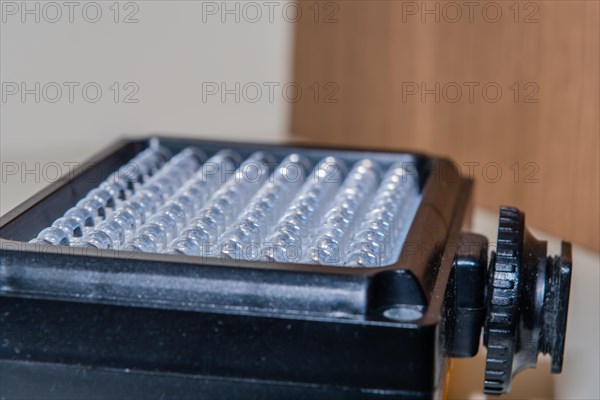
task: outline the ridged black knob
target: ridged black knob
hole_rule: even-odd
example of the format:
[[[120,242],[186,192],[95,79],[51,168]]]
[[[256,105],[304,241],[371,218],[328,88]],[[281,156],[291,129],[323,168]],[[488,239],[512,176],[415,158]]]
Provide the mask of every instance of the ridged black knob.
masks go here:
[[[539,241],[525,229],[525,215],[517,209],[509,207],[501,207],[499,220],[497,248],[491,257],[486,298],[487,304],[487,311],[484,329],[484,343],[488,347],[484,389],[485,393],[498,395],[510,391],[512,377],[523,369],[536,367],[539,353],[550,354],[552,358],[552,373],[561,373],[563,358],[572,264],[570,243],[562,242],[561,256],[550,257],[546,256],[547,246],[546,241]]]

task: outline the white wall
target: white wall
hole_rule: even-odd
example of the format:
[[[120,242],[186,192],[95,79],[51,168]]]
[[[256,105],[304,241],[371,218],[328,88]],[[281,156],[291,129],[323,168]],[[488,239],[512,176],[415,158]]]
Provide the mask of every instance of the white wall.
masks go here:
[[[1,155],[3,168],[0,212],[5,212],[52,180],[55,171],[44,171],[45,163],[82,161],[119,136],[159,132],[247,140],[281,140],[287,133],[290,102],[281,94],[281,88],[291,80],[291,56],[294,10],[288,3],[258,2],[249,8],[245,2],[155,1],[119,2],[117,24],[114,1],[80,2],[26,2],[26,7],[34,13],[25,13],[24,2],[3,2],[0,47],[2,94],[0,122]],[[220,94],[208,95],[206,82],[214,82],[217,88],[223,83],[232,90],[239,81],[239,103],[231,93],[222,101]],[[138,103],[124,103],[125,95],[138,87],[140,91],[133,97]],[[102,96],[94,104],[95,86],[102,89]],[[131,12],[138,23],[123,23]],[[92,23],[98,8],[103,13],[98,22]],[[62,90],[62,96],[54,103],[57,85]],[[121,85],[116,103],[114,81]],[[23,96],[23,83],[34,92]],[[253,102],[257,96],[256,87],[262,88],[262,96]],[[83,93],[83,86],[90,83],[86,98]],[[71,98],[68,86],[75,88]],[[34,170],[24,176],[21,170]],[[275,89],[269,97],[269,85]],[[124,90],[123,84],[134,83]],[[245,93],[242,88],[250,82]],[[227,14],[224,7],[234,12]]]

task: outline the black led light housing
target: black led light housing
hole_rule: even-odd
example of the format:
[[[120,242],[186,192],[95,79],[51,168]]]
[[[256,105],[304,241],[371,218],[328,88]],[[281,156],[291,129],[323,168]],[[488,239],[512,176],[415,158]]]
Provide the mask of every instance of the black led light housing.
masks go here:
[[[358,398],[435,398],[443,392],[449,358],[476,355],[483,329],[488,351],[485,392],[498,395],[509,390],[512,376],[523,368],[534,367],[539,352],[552,355],[552,372],[561,372],[571,272],[570,244],[564,242],[561,257],[546,257],[546,245],[526,232],[523,212],[509,207],[501,208],[497,250],[488,266],[488,239],[469,232],[472,181],[462,178],[451,161],[415,153],[315,147],[220,142],[186,139],[158,138],[120,141],[59,181],[55,182],[2,218],[0,269],[1,378],[0,397],[91,398]]]

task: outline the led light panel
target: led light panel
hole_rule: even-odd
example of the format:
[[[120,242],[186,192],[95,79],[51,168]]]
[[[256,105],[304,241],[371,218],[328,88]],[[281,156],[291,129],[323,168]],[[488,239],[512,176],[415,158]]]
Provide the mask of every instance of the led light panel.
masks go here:
[[[209,156],[200,148],[188,147],[173,155],[157,141],[151,141],[149,147],[138,154],[75,204],[50,226],[42,230],[31,242],[43,244],[197,256],[254,261],[269,261],[340,266],[384,266],[396,263],[421,198],[417,176],[410,157],[386,158],[367,152],[364,157],[356,159],[330,154],[317,159],[307,151],[299,150],[283,157],[264,151],[255,152],[245,158],[233,149],[223,149]]]

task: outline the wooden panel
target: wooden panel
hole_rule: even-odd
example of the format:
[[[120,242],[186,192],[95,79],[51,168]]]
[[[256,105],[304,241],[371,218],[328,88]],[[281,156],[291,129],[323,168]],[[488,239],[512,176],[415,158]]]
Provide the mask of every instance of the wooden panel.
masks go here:
[[[319,3],[322,12],[329,4],[328,15],[333,13],[336,21],[327,23],[322,15],[314,19],[315,2],[300,2],[304,16],[296,26],[295,79],[303,88],[317,83],[320,89],[332,81],[339,90],[332,98],[338,102],[325,102],[323,96],[304,98],[293,105],[292,130],[296,138],[340,144],[417,149],[452,157],[466,174],[472,174],[477,182],[476,202],[493,210],[505,203],[526,210],[528,223],[577,243],[600,250],[600,160],[599,1],[476,2],[470,12],[464,2],[343,1]],[[501,96],[496,96],[496,88],[500,88]]]

